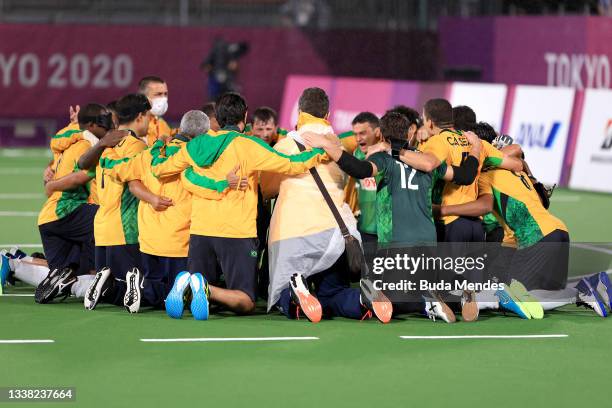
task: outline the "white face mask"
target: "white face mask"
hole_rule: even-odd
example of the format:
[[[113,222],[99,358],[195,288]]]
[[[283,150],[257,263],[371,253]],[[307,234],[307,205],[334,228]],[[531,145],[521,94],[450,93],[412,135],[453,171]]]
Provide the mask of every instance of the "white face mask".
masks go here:
[[[151,112],[156,116],[163,116],[166,112],[168,108],[168,97],[160,97],[152,99],[151,103],[152,107]]]

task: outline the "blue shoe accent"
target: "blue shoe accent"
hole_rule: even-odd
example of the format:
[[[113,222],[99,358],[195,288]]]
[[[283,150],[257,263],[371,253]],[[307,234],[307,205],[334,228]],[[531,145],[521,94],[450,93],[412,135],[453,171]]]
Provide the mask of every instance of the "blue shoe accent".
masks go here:
[[[5,286],[8,276],[10,272],[9,259],[8,257],[4,255],[0,255],[0,284],[1,286]]]
[[[501,309],[507,310],[516,314],[524,319],[531,319],[531,315],[524,309],[519,300],[514,298],[514,297],[506,288],[495,291],[495,295],[499,298],[499,305]]]
[[[182,317],[184,309],[184,295],[185,291],[190,284],[190,272],[184,271],[178,274],[174,282],[173,286],[165,300],[165,308],[168,316],[172,318],[179,319]]]
[[[209,316],[208,288],[208,284],[205,278],[199,273],[195,273],[191,275],[190,283],[192,294],[192,299],[190,307],[193,317],[197,320],[207,320]]]
[[[598,280],[597,284],[598,292],[601,289],[600,295],[606,302],[611,311],[612,309],[612,283],[607,273],[608,272],[601,272],[597,274]]]
[[[575,287],[578,291],[578,299],[577,306],[585,306],[593,310],[597,314],[602,317],[607,317],[607,313],[605,305],[597,290],[593,288],[590,283],[588,278],[582,278]]]

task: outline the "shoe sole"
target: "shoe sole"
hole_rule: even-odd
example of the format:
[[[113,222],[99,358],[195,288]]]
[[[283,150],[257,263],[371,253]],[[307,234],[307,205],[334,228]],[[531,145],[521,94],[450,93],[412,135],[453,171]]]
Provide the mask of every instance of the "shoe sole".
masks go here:
[[[130,285],[128,285],[124,297],[123,304],[124,302],[124,307],[130,314],[134,314],[139,312],[140,305],[142,297],[143,288],[140,285],[140,279],[137,279],[137,283],[136,281],[138,295],[137,296],[137,301],[136,301],[129,305],[127,304],[129,301]],[[126,276],[126,280],[128,283],[131,279],[131,276]],[[137,273],[139,276],[140,272]]]
[[[544,311],[540,302],[527,291],[523,284],[515,280],[511,284],[508,289],[521,303],[527,310],[532,319],[542,319],[544,316]]]
[[[60,288],[59,283],[63,281],[61,275],[59,279],[51,288],[48,287],[44,288],[40,302],[41,304],[45,304],[49,303],[55,299],[56,297],[61,296],[60,291],[62,289],[73,284],[77,281],[76,277],[73,277],[71,282],[66,283]],[[70,293],[67,293],[62,295],[65,295],[64,299],[70,295]]]
[[[102,295],[101,290],[105,283],[110,277],[111,273],[109,270],[105,279],[102,275],[100,279],[95,280],[92,284],[93,290],[91,286],[86,292],[84,300],[84,306],[86,310],[94,310],[96,307]],[[93,300],[89,300],[90,294],[91,292],[95,292],[96,296]]]
[[[309,320],[313,323],[318,323],[322,318],[322,308],[320,303],[317,298],[310,294],[303,294],[305,293],[294,291],[298,298],[299,308]]]
[[[601,284],[605,287],[605,294],[607,298],[608,302],[607,303],[608,308],[612,311],[612,283],[607,273],[602,271],[599,275],[599,280]],[[600,295],[605,302],[606,298],[601,294]],[[599,284],[598,286],[597,290],[598,288],[599,290]]]
[[[503,291],[499,290],[495,293],[505,293],[510,299],[515,306],[519,309],[522,314],[516,312],[516,311],[512,310],[508,307],[504,308],[501,301],[501,298],[498,294],[500,308],[506,310],[515,314],[521,318],[527,320],[532,318],[527,309],[518,298],[516,298],[512,292],[505,288]]]
[[[179,281],[179,276],[177,276],[171,290],[166,298],[165,303],[165,307],[167,315],[172,318],[177,319],[181,319],[184,311],[184,292],[189,285],[190,278],[187,280],[188,284],[184,287],[182,291],[179,291],[177,285]]]
[[[479,310],[478,305],[475,299],[475,294],[473,293],[471,297],[471,301],[464,303],[461,310],[462,320],[465,322],[473,322],[477,320],[479,316]]]

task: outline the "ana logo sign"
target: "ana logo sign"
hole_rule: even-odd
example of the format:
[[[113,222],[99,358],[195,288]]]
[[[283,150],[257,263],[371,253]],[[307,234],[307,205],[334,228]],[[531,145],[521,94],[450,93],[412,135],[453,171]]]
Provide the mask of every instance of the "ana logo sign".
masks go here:
[[[521,123],[517,137],[515,137],[515,142],[526,147],[540,147],[546,149],[552,148],[562,123],[557,121],[552,123],[552,125],[549,129],[545,124]]]

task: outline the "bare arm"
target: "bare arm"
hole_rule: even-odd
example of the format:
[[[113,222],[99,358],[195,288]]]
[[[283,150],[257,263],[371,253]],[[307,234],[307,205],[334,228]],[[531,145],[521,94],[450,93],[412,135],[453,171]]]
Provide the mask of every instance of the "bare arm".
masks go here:
[[[108,147],[113,147],[126,136],[130,133],[124,130],[111,130],[94,146],[81,156],[78,161],[78,167],[85,170],[90,169],[96,166],[104,150]]]
[[[486,194],[479,196],[477,200],[468,203],[455,205],[440,206],[440,216],[448,216],[452,215],[474,217],[481,216],[492,211],[493,207],[493,196],[490,194]]]
[[[430,153],[421,153],[416,151],[408,150],[402,150],[400,154],[400,160],[405,163],[418,170],[426,172],[431,172],[441,164],[440,160]]]
[[[164,210],[173,204],[171,199],[164,197],[158,196],[154,194],[139,180],[134,180],[129,182],[128,183],[129,189],[132,194],[140,200],[148,203],[157,211],[162,211]]]
[[[64,191],[73,189],[77,187],[85,184],[90,181],[93,177],[88,176],[86,171],[77,171],[69,174],[56,180],[51,180],[45,184],[45,192],[47,196],[50,196],[53,192],[58,191]]]

